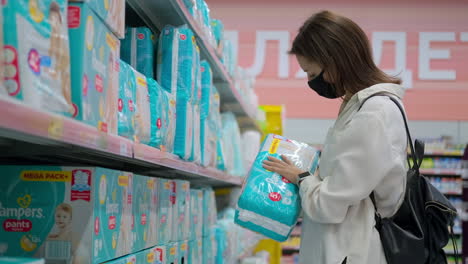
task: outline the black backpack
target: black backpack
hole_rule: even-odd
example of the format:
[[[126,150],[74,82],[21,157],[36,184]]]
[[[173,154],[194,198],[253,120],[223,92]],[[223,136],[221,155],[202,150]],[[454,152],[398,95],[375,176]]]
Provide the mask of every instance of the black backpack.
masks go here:
[[[377,208],[373,191],[370,196],[376,211],[375,215],[376,227],[379,233],[386,259],[388,264],[447,264],[447,259],[443,249],[447,244],[451,236],[456,256],[458,252],[453,233],[454,220],[457,214],[456,210],[446,197],[430,183],[426,177],[420,174],[419,170],[424,154],[424,143],[417,139],[414,145],[410,134],[404,110],[397,100],[390,96],[387,96],[396,104],[402,114],[411,151],[408,161],[409,169],[407,173],[407,183],[404,200],[401,206],[393,216],[383,219],[377,211]],[[365,99],[367,100],[374,96],[385,96],[381,94],[377,94]],[[409,162],[412,158],[413,164]]]

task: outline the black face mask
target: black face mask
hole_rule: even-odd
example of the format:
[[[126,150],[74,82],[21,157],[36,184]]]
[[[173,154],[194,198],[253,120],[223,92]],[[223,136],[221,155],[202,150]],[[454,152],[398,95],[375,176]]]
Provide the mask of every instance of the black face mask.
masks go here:
[[[337,93],[335,87],[331,84],[325,81],[323,77],[323,70],[320,74],[313,79],[309,81],[308,82],[309,87],[315,91],[318,94],[323,97],[331,99],[335,99],[339,97],[340,97]]]

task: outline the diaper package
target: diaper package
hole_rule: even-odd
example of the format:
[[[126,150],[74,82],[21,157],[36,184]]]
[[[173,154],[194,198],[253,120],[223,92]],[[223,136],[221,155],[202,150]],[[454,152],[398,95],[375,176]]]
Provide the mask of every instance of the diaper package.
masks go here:
[[[191,223],[190,214],[190,205],[191,201],[190,194],[190,183],[187,181],[175,180],[176,192],[176,201],[174,217],[173,233],[173,237],[172,241],[183,241],[188,239],[190,234],[190,221]]]
[[[197,264],[203,264],[202,260],[203,256],[203,240],[201,237],[195,240],[190,240],[188,245],[189,249],[189,257],[188,255],[189,261],[186,263]]]
[[[150,98],[150,94],[147,80],[145,76],[132,68],[136,84],[136,101],[135,124],[135,141],[145,144],[149,144],[151,137],[151,119]]]
[[[4,1],[3,12],[2,34],[4,45],[0,45],[5,58],[3,71],[3,62],[1,67],[4,74],[4,84],[9,95],[22,101],[27,105],[38,109],[50,111],[68,116],[72,116],[74,112],[72,104],[70,82],[70,60],[67,21],[67,0],[46,0],[42,1],[32,0],[23,0],[21,1]]]
[[[173,153],[174,149],[174,145],[176,129],[176,96],[163,89],[162,96],[163,117],[164,117],[162,124],[166,131],[162,138],[162,145],[161,149],[168,152]]]
[[[156,262],[156,256],[154,251],[153,248],[148,248],[135,253],[136,259],[136,264],[155,264]]]
[[[130,254],[125,256],[106,262],[103,263],[107,264],[137,264],[141,263],[137,261],[137,255],[135,254]]]
[[[174,153],[183,159],[187,160],[190,158],[192,147],[192,134],[193,130],[192,111],[191,107],[192,101],[192,95],[196,82],[196,69],[194,69],[194,56],[196,56],[196,41],[192,31],[186,25],[178,28],[167,26],[162,31],[159,41],[157,74],[159,82],[163,88],[176,95],[177,116],[176,123],[176,132],[174,146]]]
[[[220,20],[216,19],[211,19],[211,26],[213,30],[214,37],[216,41],[217,46],[219,47],[220,44],[222,39],[224,38],[224,26],[222,22]]]
[[[6,190],[0,194],[0,221],[3,227],[0,231],[0,244],[5,250],[2,254],[14,256],[43,258],[48,262],[54,260],[63,263],[100,263],[130,253],[128,244],[131,221],[131,203],[132,195],[131,190],[132,174],[128,173],[95,167],[26,166],[1,166],[3,179],[0,183],[1,190]]]
[[[119,38],[123,38],[125,34],[125,0],[114,0],[110,1],[106,0],[70,0],[70,2],[86,2],[100,18],[101,20],[105,22],[107,27]]]
[[[215,264],[216,262],[217,249],[217,245],[214,232],[207,236],[202,238],[203,240],[202,244],[203,250],[203,254],[202,256],[203,262],[201,263],[206,264]]]
[[[135,113],[136,91],[136,83],[132,77],[133,73],[131,67],[126,63],[120,60],[119,85],[118,114],[118,135],[130,139],[134,140],[135,128]]]
[[[126,29],[125,38],[121,42],[121,58],[130,65],[148,78],[154,78],[154,55],[155,49],[154,40],[154,36],[150,29],[145,27],[130,27]]]
[[[238,201],[237,206],[235,221],[239,225],[278,241],[285,241],[296,224],[298,216],[300,212],[300,200],[298,187],[276,173],[268,171],[262,167],[262,163],[269,155],[280,159],[281,155],[285,155],[297,166],[305,171],[310,171],[313,175],[318,165],[318,153],[316,149],[306,144],[284,138],[280,136],[270,134],[264,141],[245,183]]]
[[[193,63],[194,63],[195,77],[195,85],[192,94],[192,109],[191,107],[192,115],[192,125],[193,129],[192,136],[192,148],[191,155],[189,161],[195,162],[197,164],[201,164],[201,153],[200,130],[200,114],[201,108],[200,110],[201,98],[201,76],[200,55],[200,51],[198,46],[196,46],[196,51]]]
[[[172,233],[173,227],[175,221],[173,217],[176,200],[176,185],[174,181],[165,179],[158,179],[159,199],[159,209],[157,214],[159,219],[158,227],[158,236],[159,234],[158,244],[166,244],[170,242],[173,237]]]
[[[131,252],[136,252],[153,246],[157,244],[157,214],[156,210],[157,192],[156,193],[157,183],[156,178],[139,175],[135,175],[133,178],[133,193],[135,194],[132,200],[133,205],[132,208],[133,215],[132,242]]]
[[[188,241],[182,241],[178,243],[179,247],[178,256],[178,262],[176,263],[192,263],[190,262],[189,261],[189,245]]]
[[[212,154],[215,158],[215,165],[219,170],[226,171],[224,152],[222,141],[222,124],[220,110],[220,97],[218,92],[215,86],[212,86],[211,103],[209,115],[208,120],[208,125],[210,133],[208,133],[208,147],[215,145],[214,153],[208,152],[212,150],[208,148],[207,156]]]
[[[232,112],[227,112],[222,114],[222,124],[223,126],[222,139],[224,150],[226,150],[224,153],[226,167],[229,174],[236,176],[245,176],[245,172],[244,161],[242,155],[240,130],[235,116]]]
[[[101,131],[117,134],[119,85],[120,52],[120,42],[90,8],[87,4],[81,3],[71,3],[68,9],[70,45],[70,50],[72,50],[71,65],[72,99],[75,110],[74,116],[88,124],[96,127]]]
[[[204,195],[203,190],[195,189],[191,189],[190,192],[190,219],[191,219],[190,226],[190,240],[194,240],[198,238],[203,236],[203,217]]]
[[[5,257],[0,257],[0,263],[5,264],[45,264],[45,263],[44,259],[23,258]]]
[[[212,231],[212,227],[214,227],[216,223],[217,219],[217,212],[215,196],[214,191],[210,188],[204,188],[203,191],[204,198],[203,199],[203,237],[211,235]]]
[[[151,121],[150,120],[151,127],[151,131],[149,145],[160,149],[163,148],[163,137],[167,132],[167,123],[163,120],[167,119],[168,112],[167,105],[165,105],[165,100],[163,97],[164,90],[162,88],[154,79],[148,78],[148,84],[150,105]]]
[[[213,80],[211,66],[207,61],[203,60],[201,63],[200,72],[201,70],[201,90],[200,113],[200,144],[202,159],[202,165],[205,166],[213,165],[212,159],[213,149],[209,150],[209,148],[213,148],[208,141],[210,136],[209,134],[210,132],[208,121],[208,117],[210,112],[211,92],[213,85]]]
[[[167,260],[167,251],[166,246],[156,246],[150,249],[153,251],[155,257],[155,261],[154,264],[164,264],[168,263]]]
[[[167,263],[173,263],[175,264],[180,262],[178,262],[179,248],[179,244],[176,242],[172,242],[167,245]]]

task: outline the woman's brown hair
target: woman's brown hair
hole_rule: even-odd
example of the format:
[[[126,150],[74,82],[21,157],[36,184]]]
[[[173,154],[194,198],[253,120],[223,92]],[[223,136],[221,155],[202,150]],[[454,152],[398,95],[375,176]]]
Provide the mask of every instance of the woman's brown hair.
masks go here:
[[[323,11],[314,15],[307,20],[300,29],[298,34],[293,42],[290,54],[302,56],[318,64],[330,77],[338,95],[343,96],[348,93],[352,95],[366,88],[379,83],[393,83],[400,84],[401,80],[387,75],[376,66],[372,58],[372,54],[368,38],[362,29],[354,22],[347,18],[328,11]]]

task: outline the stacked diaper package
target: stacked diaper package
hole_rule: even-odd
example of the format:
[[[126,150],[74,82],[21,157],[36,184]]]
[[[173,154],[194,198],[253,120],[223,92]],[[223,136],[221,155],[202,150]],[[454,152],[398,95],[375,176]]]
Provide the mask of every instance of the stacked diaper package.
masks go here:
[[[126,29],[125,38],[121,42],[121,58],[139,72],[149,78],[154,78],[155,49],[154,36],[150,29],[145,27],[130,27]]]
[[[176,130],[174,146],[174,153],[183,159],[187,160],[190,158],[192,151],[193,132],[192,107],[193,100],[192,96],[197,82],[197,67],[194,67],[194,59],[197,55],[197,45],[192,31],[186,25],[178,28],[170,26],[165,26],[162,31],[159,39],[158,52],[157,78],[162,87],[172,94],[176,96],[176,110],[177,114],[176,123]]]
[[[5,59],[2,69],[4,76],[4,84],[9,95],[22,101],[27,105],[39,109],[54,112],[67,116],[71,116],[75,113],[72,103],[70,81],[70,58],[67,23],[67,8],[68,4],[66,0],[50,0],[40,1],[30,0],[26,1],[3,1],[3,16],[2,31],[3,43],[2,47]]]
[[[70,3],[68,11],[70,44],[70,48],[73,52],[71,59],[71,71],[72,99],[75,110],[75,114],[76,118],[96,127],[101,131],[110,133],[117,134],[118,103],[120,56],[120,42],[117,38],[88,4],[82,3]]]
[[[205,188],[203,191],[204,198],[203,201],[203,240],[202,244],[203,250],[203,263],[215,263],[217,244],[216,246],[215,227],[217,219],[217,212],[215,196],[213,189]]]
[[[202,76],[200,58],[200,51],[198,45],[194,46],[196,51],[193,60],[194,77],[195,76],[192,94],[192,108],[191,106],[192,116],[192,149],[189,161],[195,162],[197,164],[201,164],[202,157],[201,152],[201,142],[200,138],[201,134],[200,121],[201,111],[202,89],[201,82],[202,84]]]
[[[69,2],[83,2],[87,4],[100,18],[113,33],[116,36],[120,39],[124,38],[125,34],[125,0],[114,0],[110,1],[96,0],[69,0]]]
[[[221,20],[216,19],[212,19],[211,21],[211,25],[213,32],[214,37],[216,42],[217,48],[222,50],[221,43],[222,43],[221,41],[224,37],[224,25]]]
[[[200,125],[200,140],[202,160],[202,166],[208,166],[215,167],[216,151],[215,130],[210,129],[209,122],[210,109],[212,100],[212,96],[213,82],[212,72],[210,64],[206,61],[201,61],[201,84]]]
[[[225,151],[222,143],[223,131],[221,116],[220,111],[220,97],[216,87],[212,85],[211,96],[211,101],[210,110],[208,118],[208,131],[209,129],[208,138],[208,144],[213,145],[214,143],[216,149],[212,155],[214,155],[214,166],[218,169],[224,171],[226,170],[225,161]],[[211,167],[211,163],[209,160],[208,163]],[[210,156],[206,156],[211,160]]]
[[[284,155],[292,161],[297,166],[305,171],[309,171],[313,174],[317,168],[319,156],[317,150],[309,145],[285,138],[281,136],[271,134],[266,137],[254,163],[245,182],[237,204],[237,209],[235,218],[235,222],[241,226],[262,234],[278,241],[285,241],[296,224],[300,211],[300,200],[298,187],[278,174],[264,169],[262,165],[264,160],[271,156],[278,158]]]
[[[62,261],[62,263],[100,263],[130,253],[130,238],[132,215],[132,174],[124,172],[94,167],[27,166],[2,166],[3,180],[0,184],[2,190],[6,190],[0,196],[0,218],[3,227],[0,231],[0,244],[6,245],[3,255],[22,257],[40,257],[48,261]]]
[[[22,258],[4,257],[0,257],[0,263],[5,264],[45,264],[45,263],[44,259],[30,258]]]
[[[222,113],[222,123],[223,127],[222,132],[222,141],[224,149],[225,149],[230,151],[225,151],[225,165],[229,174],[236,176],[245,176],[246,172],[245,171],[243,156],[242,157],[243,152],[241,148],[242,147],[240,131],[236,118],[234,114],[230,112]]]

